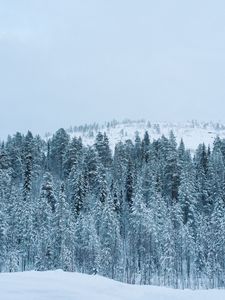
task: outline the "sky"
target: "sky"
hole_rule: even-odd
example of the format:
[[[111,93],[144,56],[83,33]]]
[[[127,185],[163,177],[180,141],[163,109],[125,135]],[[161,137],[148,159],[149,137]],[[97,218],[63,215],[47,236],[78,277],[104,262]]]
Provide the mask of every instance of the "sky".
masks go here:
[[[220,121],[225,122],[225,0],[190,0],[186,1],[174,0],[53,0],[0,0],[0,138],[18,131],[26,132],[28,129],[40,134],[60,128],[87,123],[108,121],[114,119],[122,120],[126,118],[135,119],[143,118],[153,121],[183,121],[192,119]]]

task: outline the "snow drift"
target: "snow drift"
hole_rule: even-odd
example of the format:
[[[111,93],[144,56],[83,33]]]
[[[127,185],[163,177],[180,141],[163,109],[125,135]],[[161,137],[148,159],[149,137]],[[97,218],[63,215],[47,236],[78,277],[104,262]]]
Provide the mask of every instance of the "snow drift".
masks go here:
[[[225,299],[225,290],[199,290],[195,291],[189,290],[178,290],[166,288],[148,286],[128,285],[98,276],[80,274],[78,273],[67,273],[59,270],[57,271],[39,272],[9,273],[4,273],[0,274],[0,299],[3,300],[152,300],[190,300],[211,300],[215,299],[220,300]]]

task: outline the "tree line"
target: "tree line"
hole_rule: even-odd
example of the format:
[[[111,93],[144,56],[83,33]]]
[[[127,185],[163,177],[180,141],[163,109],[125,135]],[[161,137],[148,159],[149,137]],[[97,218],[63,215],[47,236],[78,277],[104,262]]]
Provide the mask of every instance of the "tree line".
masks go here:
[[[33,136],[30,131],[25,135],[17,133],[0,144],[0,272],[11,272],[33,270],[52,270],[60,268],[66,271],[84,272],[90,274],[97,273],[123,282],[169,286],[177,288],[212,288],[225,287],[225,141],[217,137],[211,150],[201,143],[194,154],[187,150],[182,139],[178,146],[173,131],[168,138],[164,136],[152,142],[147,131],[142,139],[137,133],[134,141],[129,140],[117,144],[112,153],[107,134],[98,132],[93,146],[85,146],[80,138],[71,138],[64,129],[59,129],[47,142],[39,136]]]

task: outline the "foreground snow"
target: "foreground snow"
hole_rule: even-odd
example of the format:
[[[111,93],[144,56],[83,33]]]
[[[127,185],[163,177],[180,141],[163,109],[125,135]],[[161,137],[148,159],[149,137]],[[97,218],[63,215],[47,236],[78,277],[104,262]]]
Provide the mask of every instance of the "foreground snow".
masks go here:
[[[94,276],[75,273],[66,273],[62,271],[50,271],[48,272],[30,272],[5,274],[5,273],[0,274],[0,299],[5,300],[90,300],[152,300],[177,300],[202,300],[214,300],[212,299],[220,300],[225,299],[225,290],[201,290],[197,291],[187,290],[177,290],[165,288],[146,286],[136,286],[124,284],[98,276]]]

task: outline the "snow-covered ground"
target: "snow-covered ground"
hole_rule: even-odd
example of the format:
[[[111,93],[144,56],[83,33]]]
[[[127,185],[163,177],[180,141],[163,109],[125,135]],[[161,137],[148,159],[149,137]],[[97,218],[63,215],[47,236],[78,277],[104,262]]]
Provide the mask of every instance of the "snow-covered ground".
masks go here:
[[[179,143],[182,137],[186,146],[186,147],[192,151],[196,150],[197,146],[201,143],[212,146],[214,139],[218,136],[225,139],[225,125],[221,123],[191,121],[176,123],[161,122],[155,123],[144,120],[135,121],[127,120],[126,121],[120,122],[114,121],[100,125],[96,124],[84,125],[83,126],[71,127],[67,130],[70,135],[78,137],[81,136],[85,145],[92,145],[98,132],[106,132],[110,142],[111,148],[114,149],[116,143],[130,139],[134,141],[137,132],[141,138],[147,129],[149,133],[151,140],[160,138],[164,134],[167,138],[172,129]],[[45,137],[52,136],[50,134]]]
[[[225,300],[225,290],[199,290],[195,291],[189,290],[178,290],[166,288],[147,286],[130,285],[121,283],[98,276],[80,274],[76,273],[68,273],[61,271],[50,271],[46,272],[40,272],[8,273],[0,273],[0,299],[3,300],[191,300]]]

